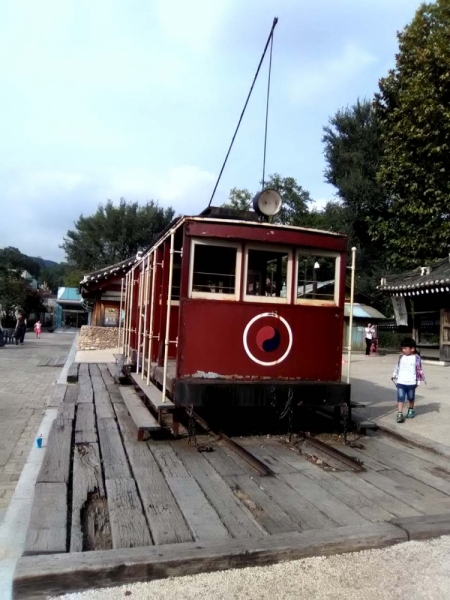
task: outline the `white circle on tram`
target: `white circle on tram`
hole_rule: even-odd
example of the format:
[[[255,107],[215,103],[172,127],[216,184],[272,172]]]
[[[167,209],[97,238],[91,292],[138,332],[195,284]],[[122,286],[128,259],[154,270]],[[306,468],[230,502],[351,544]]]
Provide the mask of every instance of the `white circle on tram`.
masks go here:
[[[273,366],[282,362],[288,355],[292,347],[293,339],[292,331],[287,321],[282,317],[276,313],[272,312],[265,312],[254,317],[250,320],[245,329],[243,335],[243,342],[244,348],[250,359],[254,361],[254,362],[263,366]],[[272,361],[261,361],[253,355],[248,346],[247,338],[250,327],[258,320],[265,317],[272,317],[281,321],[286,328],[289,338],[288,346],[285,352],[279,359]]]

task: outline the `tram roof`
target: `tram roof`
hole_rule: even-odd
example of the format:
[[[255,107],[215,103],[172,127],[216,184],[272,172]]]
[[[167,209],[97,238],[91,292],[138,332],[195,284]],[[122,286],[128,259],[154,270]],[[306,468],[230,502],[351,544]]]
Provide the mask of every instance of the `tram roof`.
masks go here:
[[[223,218],[213,217],[200,215],[198,216],[180,216],[175,218],[157,237],[152,245],[147,251],[143,253],[141,258],[135,262],[139,262],[152,252],[155,246],[157,246],[169,236],[172,230],[177,229],[184,223],[189,221],[227,225],[241,226],[273,229],[283,231],[287,230],[300,232],[313,233],[340,238],[347,238],[345,234],[323,230],[290,225],[267,223],[250,219],[228,218],[230,217]]]

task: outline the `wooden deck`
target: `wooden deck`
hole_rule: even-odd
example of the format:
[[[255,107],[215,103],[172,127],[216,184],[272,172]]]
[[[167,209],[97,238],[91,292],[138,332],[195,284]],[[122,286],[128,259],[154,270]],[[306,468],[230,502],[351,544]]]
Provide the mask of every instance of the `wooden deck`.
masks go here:
[[[50,565],[60,565],[60,593],[87,587],[79,578],[66,575],[71,563],[80,565],[80,572],[98,556],[99,563],[111,565],[117,560],[163,560],[155,557],[177,557],[186,570],[140,569],[127,576],[125,570],[116,573],[114,581],[104,576],[102,585],[139,580],[138,572],[143,577],[161,577],[176,572],[180,574],[244,564],[258,564],[303,555],[320,554],[326,539],[333,540],[335,551],[347,551],[365,547],[376,547],[418,536],[436,535],[450,532],[450,468],[446,459],[379,434],[362,438],[362,448],[349,448],[334,442],[339,449],[364,462],[364,471],[357,473],[304,442],[290,446],[279,438],[238,438],[238,442],[269,467],[274,475],[261,478],[248,464],[221,442],[207,440],[213,452],[198,453],[185,438],[137,441],[137,431],[123,398],[106,365],[81,364],[77,384],[57,387],[56,394],[60,402],[59,413],[48,438],[45,458],[37,480],[35,499],[23,558],[19,562],[16,574],[16,597],[34,597],[21,595],[32,585],[37,598],[57,589]],[[189,559],[200,549],[210,548],[210,559],[191,567]],[[316,550],[304,550],[304,540],[314,543]],[[240,554],[241,562],[223,557]],[[150,551],[152,546],[161,548],[161,554]],[[357,531],[361,532],[360,544],[356,543]],[[147,554],[138,552],[137,548],[147,548]],[[304,554],[294,551],[300,545]],[[255,556],[251,562],[243,556]],[[269,560],[268,548],[274,549]],[[218,560],[221,547],[223,561]]]

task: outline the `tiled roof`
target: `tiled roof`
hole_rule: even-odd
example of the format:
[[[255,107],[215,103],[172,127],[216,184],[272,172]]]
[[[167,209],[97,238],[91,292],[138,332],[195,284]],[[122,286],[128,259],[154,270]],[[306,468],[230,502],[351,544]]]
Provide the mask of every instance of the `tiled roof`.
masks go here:
[[[109,266],[97,271],[91,273],[85,274],[80,284],[81,285],[87,284],[87,283],[101,280],[102,279],[107,279],[108,277],[117,275],[121,271],[126,272],[133,265],[137,262],[137,257],[133,257],[120,262]]]
[[[388,275],[381,280],[380,290],[392,292],[407,292],[411,290],[431,289],[434,291],[450,291],[450,257],[426,267],[419,267],[412,271],[397,275]]]

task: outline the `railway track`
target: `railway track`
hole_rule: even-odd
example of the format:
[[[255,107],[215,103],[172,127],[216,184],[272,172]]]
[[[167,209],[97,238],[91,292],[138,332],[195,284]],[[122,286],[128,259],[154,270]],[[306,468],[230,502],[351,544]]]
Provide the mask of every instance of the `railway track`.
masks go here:
[[[193,411],[188,415],[191,420],[196,422],[206,433],[214,437],[216,441],[220,441],[239,456],[256,471],[259,476],[273,476],[275,474],[270,467],[256,456],[247,448],[221,431],[215,432],[207,422],[199,415]],[[365,470],[362,462],[354,457],[348,455],[331,445],[311,435],[305,434],[304,440],[311,446],[332,459],[334,464],[339,463],[345,467],[355,472],[360,472]],[[197,445],[196,439],[196,435],[192,433],[193,427],[192,423],[188,426],[189,438],[193,438],[199,452],[211,450],[211,447],[203,445]]]

